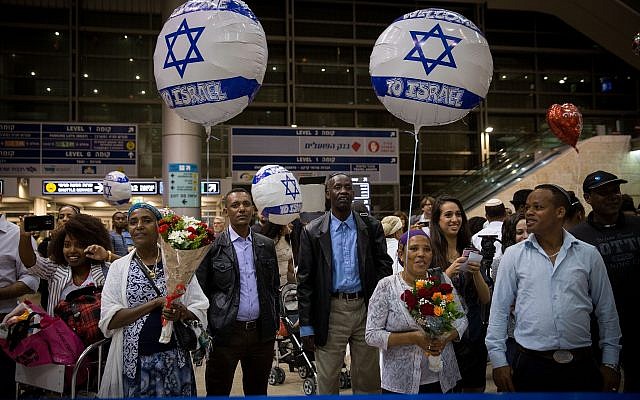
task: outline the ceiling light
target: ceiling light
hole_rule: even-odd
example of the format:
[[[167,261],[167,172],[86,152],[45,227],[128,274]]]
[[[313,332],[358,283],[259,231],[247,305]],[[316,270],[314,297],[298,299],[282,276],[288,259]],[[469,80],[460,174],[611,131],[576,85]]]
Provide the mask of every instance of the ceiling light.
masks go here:
[[[490,126],[489,126],[485,128],[485,132],[488,133],[489,133],[493,132],[494,128]]]

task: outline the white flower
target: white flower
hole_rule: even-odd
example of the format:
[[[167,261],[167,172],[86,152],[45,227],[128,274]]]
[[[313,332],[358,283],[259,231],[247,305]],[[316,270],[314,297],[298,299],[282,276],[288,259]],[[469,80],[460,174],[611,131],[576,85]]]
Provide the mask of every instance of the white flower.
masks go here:
[[[168,236],[168,240],[171,242],[179,245],[183,243],[188,235],[189,235],[189,232],[182,230],[178,231],[175,231],[171,232]]]

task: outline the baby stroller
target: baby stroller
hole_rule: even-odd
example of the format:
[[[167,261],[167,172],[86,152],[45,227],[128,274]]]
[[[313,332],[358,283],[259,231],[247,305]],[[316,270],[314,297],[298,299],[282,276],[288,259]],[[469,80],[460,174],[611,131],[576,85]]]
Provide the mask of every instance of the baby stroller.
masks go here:
[[[287,283],[280,288],[281,324],[281,328],[279,334],[276,339],[275,350],[275,364],[270,373],[269,380],[269,384],[274,385],[284,383],[285,377],[284,371],[278,364],[283,363],[288,364],[290,373],[296,371],[303,380],[303,393],[307,395],[311,395],[316,393],[317,385],[316,371],[314,363],[314,356],[312,352],[307,352],[303,350],[299,334],[299,327],[297,326],[298,316],[297,290],[295,284]],[[340,374],[340,388],[347,388],[351,386],[349,370],[344,367]]]

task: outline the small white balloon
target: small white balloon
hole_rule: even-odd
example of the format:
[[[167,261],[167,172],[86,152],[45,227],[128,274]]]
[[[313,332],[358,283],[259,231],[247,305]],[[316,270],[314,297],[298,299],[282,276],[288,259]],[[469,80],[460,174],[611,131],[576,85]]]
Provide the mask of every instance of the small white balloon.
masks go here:
[[[265,33],[257,18],[245,3],[239,0],[190,0],[174,10],[164,25],[158,37],[154,54],[154,71],[157,88],[166,105],[186,120],[208,126],[223,122],[239,114],[254,98],[262,83],[266,68],[268,53]]]
[[[482,32],[470,21],[460,14],[442,9],[424,9],[405,14],[392,23],[377,39],[370,58],[370,74],[374,91],[387,110],[397,117],[417,127],[441,125],[453,122],[463,117],[486,96],[493,75],[493,63],[488,44]]]
[[[123,173],[119,171],[110,171],[105,177],[103,181],[103,195],[105,199],[109,204],[119,206],[128,203],[131,197],[131,184],[129,178]]]
[[[302,196],[298,182],[294,175],[284,167],[277,165],[266,165],[259,169],[253,180],[251,191],[254,202],[259,212],[266,217],[270,222],[281,225],[285,225],[297,218],[302,209]]]

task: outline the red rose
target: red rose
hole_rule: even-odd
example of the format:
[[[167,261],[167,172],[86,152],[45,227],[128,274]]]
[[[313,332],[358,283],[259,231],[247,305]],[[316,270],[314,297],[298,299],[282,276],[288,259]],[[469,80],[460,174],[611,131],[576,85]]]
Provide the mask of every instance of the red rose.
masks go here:
[[[430,287],[427,291],[427,292],[424,297],[425,298],[430,299],[437,290],[435,287]]]
[[[401,299],[407,304],[407,306],[410,310],[414,308],[417,304],[417,300],[413,293],[409,290],[405,290],[405,292],[401,295]]]
[[[439,286],[439,291],[443,294],[447,294],[452,293],[453,288],[452,287],[450,284],[444,283]]]
[[[426,303],[420,306],[420,311],[421,315],[426,316],[433,316],[434,314],[434,309],[433,305],[429,303]]]
[[[423,287],[417,290],[417,296],[420,298],[428,298],[428,289],[425,287]]]
[[[187,229],[187,231],[193,234],[197,233],[196,229],[194,227],[190,226]]]
[[[191,233],[187,238],[187,239],[192,241],[196,239],[197,237],[198,236],[193,233]]]
[[[163,234],[167,232],[169,228],[169,226],[165,224],[163,224],[158,227],[158,232],[161,234]]]

